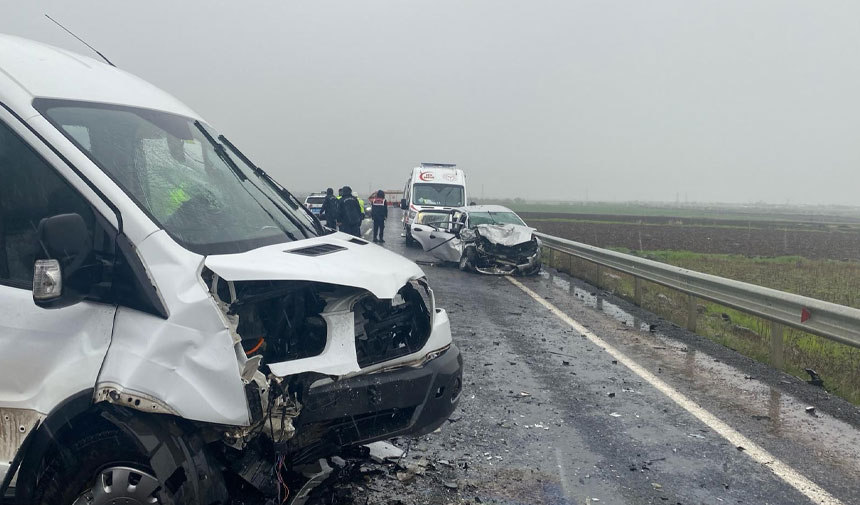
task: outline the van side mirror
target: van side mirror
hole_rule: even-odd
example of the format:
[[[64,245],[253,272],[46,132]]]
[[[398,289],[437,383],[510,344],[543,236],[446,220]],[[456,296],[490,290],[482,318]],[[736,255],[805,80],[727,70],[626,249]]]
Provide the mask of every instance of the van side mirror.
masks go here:
[[[400,200],[400,208],[403,210],[407,210],[408,208],[408,204],[406,199],[405,198]]]
[[[33,299],[37,306],[44,308],[59,308],[75,304],[84,299],[98,281],[101,265],[95,258],[92,246],[92,238],[81,215],[75,213],[57,215],[42,219],[38,226],[38,241],[34,268],[33,291]]]

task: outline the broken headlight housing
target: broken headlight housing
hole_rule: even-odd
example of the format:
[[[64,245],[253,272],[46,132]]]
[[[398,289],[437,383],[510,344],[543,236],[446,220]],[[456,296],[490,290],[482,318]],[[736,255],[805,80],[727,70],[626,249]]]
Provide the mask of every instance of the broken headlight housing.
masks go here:
[[[432,328],[435,311],[435,298],[433,293],[425,276],[409,282],[413,289],[419,293],[426,308],[430,315],[430,324]]]
[[[392,299],[378,299],[371,295],[361,298],[354,306],[356,351],[359,365],[363,368],[415,353],[421,350],[426,343],[432,331],[434,304],[433,294],[424,278],[414,280],[403,286]]]

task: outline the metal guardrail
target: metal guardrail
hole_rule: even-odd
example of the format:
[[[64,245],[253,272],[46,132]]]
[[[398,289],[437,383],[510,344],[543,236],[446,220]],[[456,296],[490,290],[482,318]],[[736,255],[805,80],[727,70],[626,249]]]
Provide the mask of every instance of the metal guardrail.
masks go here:
[[[698,272],[541,233],[535,233],[541,240],[544,247],[574,256],[633,276],[635,280],[635,302],[641,306],[640,278],[690,295],[688,311],[688,328],[695,330],[696,306],[695,299],[699,298],[717,303],[769,320],[774,323],[773,334],[782,336],[782,328],[776,325],[783,325],[795,328],[855,347],[860,347],[860,309],[853,308],[747,283]],[[772,355],[778,350],[781,358],[782,339],[772,339]]]

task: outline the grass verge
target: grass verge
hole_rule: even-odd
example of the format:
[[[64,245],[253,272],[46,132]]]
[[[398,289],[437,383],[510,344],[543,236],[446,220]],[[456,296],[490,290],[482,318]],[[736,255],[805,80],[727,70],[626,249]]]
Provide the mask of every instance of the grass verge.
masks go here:
[[[853,307],[860,308],[860,263],[829,260],[811,260],[794,256],[767,258],[753,258],[737,255],[695,253],[684,251],[621,251],[681,267]],[[842,344],[798,330],[785,328],[782,371],[805,379],[809,378],[804,369],[811,368],[820,374],[828,391],[860,406],[860,349]],[[771,322],[715,303],[698,300],[697,333],[756,360],[776,366],[770,358]],[[630,276],[601,267],[589,262],[555,252],[551,260],[547,254],[547,263],[562,271],[583,279],[601,288],[630,300],[634,298],[634,279]],[[687,295],[649,282],[643,282],[642,307],[681,326],[687,323]]]

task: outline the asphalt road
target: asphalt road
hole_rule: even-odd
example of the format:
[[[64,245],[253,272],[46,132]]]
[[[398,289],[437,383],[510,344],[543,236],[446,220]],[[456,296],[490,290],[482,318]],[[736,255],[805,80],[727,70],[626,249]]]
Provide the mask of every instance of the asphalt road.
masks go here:
[[[676,326],[582,282],[551,271],[513,282],[506,278],[463,273],[451,266],[437,264],[418,248],[406,248],[399,224],[399,211],[392,211],[384,246],[419,262],[428,276],[439,306],[449,311],[454,338],[465,358],[465,390],[457,413],[437,432],[420,438],[394,440],[396,445],[409,451],[399,466],[365,465],[350,478],[348,503],[413,504],[483,503],[514,504],[706,504],[747,503],[751,504],[860,503],[860,410],[796,378],[775,371]]]

